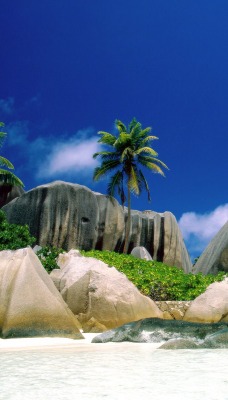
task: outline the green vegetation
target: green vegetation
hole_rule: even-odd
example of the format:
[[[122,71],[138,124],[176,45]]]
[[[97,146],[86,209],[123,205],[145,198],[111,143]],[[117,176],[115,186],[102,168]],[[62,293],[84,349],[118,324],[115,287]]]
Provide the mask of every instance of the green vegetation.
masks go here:
[[[36,240],[36,238],[30,235],[29,228],[27,225],[21,226],[22,225],[12,224],[8,223],[4,212],[0,209],[0,251],[5,250],[15,250],[29,246],[32,246]],[[64,249],[49,246],[45,246],[36,253],[41,262],[44,268],[50,273],[54,269],[59,268],[56,262],[56,259],[60,253],[64,253]]]
[[[94,257],[104,262],[110,266],[114,266],[119,271],[125,274],[132,283],[139,289],[141,293],[150,297],[155,301],[175,300],[179,301],[184,300],[192,300],[204,292],[209,285],[216,281],[220,281],[224,279],[225,274],[221,272],[216,276],[212,275],[192,274],[186,274],[181,270],[175,267],[171,267],[160,262],[154,261],[147,261],[136,258],[130,255],[123,254],[107,251],[100,251],[96,250],[86,251],[80,250],[81,254],[87,257]],[[56,262],[57,256],[65,250],[54,247],[47,246],[36,252],[39,258],[44,267],[49,273],[54,269],[59,268]]]
[[[88,257],[93,257],[103,261],[110,266],[115,266],[118,270],[126,275],[130,281],[134,283],[137,288],[144,294],[151,297],[154,301],[171,300],[175,300],[179,301],[184,300],[193,300],[202,293],[203,293],[210,284],[216,281],[220,281],[224,279],[224,273],[220,273],[216,276],[212,275],[190,274],[186,274],[181,270],[175,267],[171,267],[156,261],[147,261],[136,258],[130,255],[120,254],[114,252],[93,250],[87,252],[81,251],[82,254]]]
[[[53,269],[59,269],[58,264],[57,266],[56,260],[60,253],[63,253],[64,251],[63,249],[49,246],[45,246],[37,252],[37,255],[43,266],[49,274]]]
[[[9,160],[2,156],[0,156],[0,182],[1,190],[0,202],[0,206],[1,208],[4,204],[8,194],[11,190],[13,186],[18,186],[22,187],[24,186],[22,181],[14,174],[9,170],[15,169],[13,165]],[[0,147],[2,147],[4,141],[7,134],[8,133],[0,131]],[[4,123],[0,122],[0,128],[4,127]]]
[[[136,258],[130,255],[120,254],[114,252],[93,250],[89,251],[85,251],[81,250],[82,255],[89,257],[93,257],[103,261],[110,266],[114,266],[119,271],[125,274],[132,283],[139,289],[142,294],[149,296],[155,301],[170,300],[192,300],[204,292],[209,285],[214,282],[223,280],[226,274],[221,272],[216,276],[212,275],[192,274],[186,274],[181,270],[175,267],[171,267],[160,262],[154,261],[147,261]],[[0,250],[14,250],[33,245],[35,238],[30,235],[28,225],[23,226],[15,224],[11,224],[7,222],[4,212],[0,209]],[[39,258],[46,271],[50,273],[54,269],[59,268],[56,262],[57,256],[65,250],[49,246],[45,246],[36,253]]]
[[[147,168],[153,172],[165,176],[161,167],[168,168],[164,163],[157,158],[158,153],[149,146],[150,141],[158,138],[154,136],[150,136],[151,128],[149,127],[142,129],[142,125],[134,118],[127,127],[119,120],[114,121],[118,132],[118,136],[103,131],[97,132],[102,136],[98,142],[108,147],[112,151],[101,151],[94,154],[94,158],[100,157],[101,161],[101,165],[95,169],[93,179],[96,181],[109,174],[114,173],[109,182],[107,194],[113,197],[116,190],[121,199],[122,205],[124,205],[126,198],[124,190],[124,183],[127,187],[127,195],[128,217],[126,227],[125,242],[123,252],[127,254],[128,243],[131,224],[131,192],[139,196],[144,188],[148,194],[148,199],[150,202],[150,192],[148,184],[141,168]]]
[[[0,251],[5,250],[14,250],[25,247],[30,246],[34,243],[36,239],[30,235],[29,229],[27,225],[22,226],[20,225],[15,224],[11,224],[7,222],[6,217],[3,211],[1,209],[0,212]]]

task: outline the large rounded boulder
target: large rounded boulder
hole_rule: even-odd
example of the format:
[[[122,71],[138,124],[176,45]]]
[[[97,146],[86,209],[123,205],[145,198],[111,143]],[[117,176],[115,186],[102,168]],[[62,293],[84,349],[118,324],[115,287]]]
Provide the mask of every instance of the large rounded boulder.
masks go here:
[[[76,339],[82,339],[83,337],[79,330],[80,324],[63,300],[48,274],[31,248],[25,248],[14,251],[8,250],[0,251],[0,337],[4,338],[17,337],[46,336],[55,336],[70,337]]]
[[[132,220],[128,251],[131,252],[136,247],[141,246],[145,247],[153,259],[167,264],[171,266],[175,266],[183,270],[188,274],[192,269],[192,265],[180,230],[175,217],[171,212],[166,211],[163,213],[159,213],[152,211],[142,211],[132,210]],[[125,217],[126,219],[127,211],[125,207]]]
[[[216,275],[218,272],[223,271],[228,272],[228,220],[225,225],[221,228],[217,234],[212,240],[198,260],[194,267],[194,273],[198,273],[201,272],[206,275],[207,274],[212,274]]]
[[[49,245],[63,248],[66,250],[73,248],[88,250],[96,248],[108,250],[113,250],[119,240],[122,236],[124,229],[124,223],[123,210],[116,200],[111,200],[107,197],[100,194],[95,193],[86,187],[81,185],[68,183],[60,181],[57,181],[50,184],[40,186],[27,192],[19,198],[14,200],[3,208],[9,222],[19,224],[28,224],[31,234],[36,237],[37,243],[41,246]]]
[[[113,198],[92,191],[84,186],[60,181],[56,181],[30,190],[3,207],[9,222],[19,224],[28,224],[31,234],[37,238],[37,244],[44,246],[48,245],[60,247],[68,251],[73,248],[88,250],[93,249],[122,252],[124,246],[127,211]],[[176,220],[173,214],[169,212],[159,213],[150,211],[140,212],[132,209],[131,226],[128,247],[129,254],[135,246],[144,246],[153,259],[182,269],[187,273],[191,271],[192,265]]]
[[[184,319],[185,321],[194,322],[210,323],[221,322],[228,322],[228,277],[226,279],[220,282],[216,282],[210,285],[204,293],[199,296],[193,301],[188,309],[185,314]]]
[[[108,329],[119,326],[130,321],[135,321],[143,318],[152,317],[157,317],[162,318],[163,314],[151,299],[142,295],[134,285],[129,281],[125,275],[117,271],[114,267],[110,267],[101,261],[96,259],[82,256],[75,251],[61,254],[58,259],[58,263],[61,269],[52,271],[50,275],[65,301],[73,313],[78,317],[79,321],[83,324],[93,318]]]

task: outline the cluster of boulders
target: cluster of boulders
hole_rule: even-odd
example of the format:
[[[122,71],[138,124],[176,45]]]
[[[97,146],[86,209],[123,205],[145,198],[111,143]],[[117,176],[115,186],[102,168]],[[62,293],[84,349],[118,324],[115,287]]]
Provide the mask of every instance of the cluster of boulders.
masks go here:
[[[35,336],[66,336],[78,339],[83,338],[81,331],[88,332],[101,332],[136,321],[157,318],[159,321],[166,317],[163,313],[151,299],[142,295],[134,285],[128,280],[126,276],[115,269],[96,259],[82,256],[79,251],[74,250],[59,255],[58,262],[60,269],[53,270],[49,276],[45,270],[33,250],[29,247],[15,251],[7,250],[0,252],[0,338]],[[192,302],[184,317],[184,321],[173,321],[173,324],[197,323],[213,323],[228,324],[228,278],[221,282],[217,282],[209,286],[206,292]],[[179,325],[176,325],[176,333],[178,333]],[[157,341],[161,340],[158,334]]]
[[[0,252],[0,337],[6,338],[13,337],[40,336],[67,336],[77,339],[83,338],[80,329],[86,331],[102,331],[112,327],[116,327],[127,322],[149,317],[162,317],[162,313],[151,299],[142,295],[132,283],[124,275],[117,271],[114,267],[110,268],[100,261],[90,258],[83,257],[76,251],[61,255],[59,261],[60,269],[52,272],[51,276],[46,272],[33,250],[29,247],[15,251],[7,250]]]
[[[49,245],[58,247],[68,251],[73,248],[87,250],[95,249],[122,252],[125,240],[125,227],[127,216],[127,210],[120,205],[114,198],[94,192],[84,186],[61,181],[57,181],[33,189],[21,195],[3,207],[9,223],[28,224],[31,233],[37,240],[37,244],[41,246]],[[159,213],[151,211],[140,212],[132,209],[131,229],[128,247],[129,254],[136,245],[145,247],[153,259],[182,269],[187,273],[191,271],[192,265],[176,220],[173,214],[169,212]]]

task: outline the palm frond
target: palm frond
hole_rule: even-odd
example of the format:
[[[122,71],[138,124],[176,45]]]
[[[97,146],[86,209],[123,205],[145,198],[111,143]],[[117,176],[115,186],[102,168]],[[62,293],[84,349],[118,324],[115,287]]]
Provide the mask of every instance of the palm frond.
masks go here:
[[[0,146],[1,148],[7,135],[5,132],[0,132]]]
[[[142,142],[147,136],[148,138],[148,134],[151,130],[151,128],[150,127],[146,128],[143,131],[141,128],[141,123],[139,128],[137,125],[135,130],[134,127],[131,133],[132,143],[132,144],[136,150],[142,147],[143,147]]]
[[[154,140],[158,140],[159,139],[158,137],[149,135],[150,136],[148,136],[142,140],[141,141],[141,145],[142,147],[150,141]]]
[[[127,132],[127,129],[125,125],[122,121],[118,120],[116,120],[115,123],[117,129],[119,133]]]
[[[94,171],[93,179],[96,181],[100,179],[101,177],[106,175],[110,173],[113,169],[117,168],[120,164],[119,160],[109,160],[107,161],[103,161],[100,167],[96,167]]]
[[[147,162],[156,163],[169,170],[168,166],[163,162],[160,159],[150,156],[139,155],[138,158],[138,160],[141,164],[146,165],[143,163]]]
[[[4,170],[5,169],[0,169],[0,186],[2,185],[19,186],[23,187],[24,185],[22,181],[15,175],[10,171]]]
[[[134,194],[139,195],[140,192],[139,183],[138,175],[136,166],[133,164],[132,164],[130,169],[130,173],[129,177],[128,184],[129,187],[131,192],[136,193]]]
[[[120,146],[123,146],[123,148],[130,144],[130,140],[131,140],[129,133],[125,132],[121,132],[118,137],[114,145],[118,150]]]
[[[149,203],[151,201],[150,192],[149,186],[147,181],[141,170],[139,170],[138,175],[139,173],[139,178],[146,190],[148,195],[148,199]]]
[[[143,147],[139,149],[134,153],[138,155],[142,153],[146,153],[156,157],[158,154],[155,150],[150,147]]]
[[[122,161],[123,163],[125,158],[133,157],[133,152],[131,147],[126,147],[123,151],[121,155],[120,159],[121,163]]]
[[[134,117],[131,121],[128,126],[128,132],[131,132],[138,123],[137,119]],[[141,124],[140,125],[141,127]]]
[[[116,153],[111,151],[99,151],[101,152],[94,153],[93,156],[94,159],[98,157],[99,156],[100,156],[102,160],[108,159],[112,160],[110,159],[116,159],[118,157]]]
[[[165,176],[164,172],[162,170],[158,165],[153,162],[146,161],[143,163],[142,164],[149,169],[154,173],[157,173],[163,176]]]
[[[119,191],[122,186],[123,182],[123,175],[122,171],[117,171],[111,178],[109,184],[108,183],[108,188],[107,192],[109,196],[114,196],[115,190],[117,189],[119,193]]]
[[[138,138],[140,142],[147,137],[148,137],[148,133],[150,133],[152,128],[150,127],[146,127],[148,128],[145,128],[138,133]]]
[[[0,156],[0,166],[4,166],[10,169],[14,169],[14,167],[12,163],[7,159],[4,157]]]
[[[107,145],[113,146],[117,138],[112,134],[107,132],[99,131],[98,134],[103,136],[98,140],[98,143],[101,143]]]
[[[130,135],[131,133],[132,138],[134,138],[138,136],[141,131],[141,123],[137,122],[137,121],[136,119],[134,124],[130,124],[129,128],[130,127],[131,127],[129,131]]]
[[[18,186],[23,187],[24,185],[22,181],[15,175],[10,171],[9,170],[0,168],[0,186]],[[9,169],[14,169],[14,167],[12,163],[6,158],[2,156],[0,156],[0,167],[5,167]],[[7,134],[7,133],[1,131],[0,134],[0,147],[1,147]],[[4,122],[0,122],[0,127],[4,126]]]

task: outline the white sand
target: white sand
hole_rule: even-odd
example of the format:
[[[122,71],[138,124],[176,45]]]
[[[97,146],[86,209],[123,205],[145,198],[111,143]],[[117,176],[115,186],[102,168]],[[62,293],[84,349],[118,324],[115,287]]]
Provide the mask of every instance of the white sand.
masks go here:
[[[11,350],[17,350],[32,349],[48,347],[51,348],[56,348],[70,346],[74,347],[92,343],[91,342],[93,337],[97,336],[98,334],[83,333],[84,338],[86,339],[76,340],[68,338],[54,337],[42,337],[26,338],[4,339],[0,339],[0,351]]]

